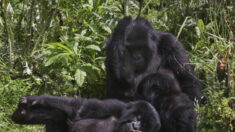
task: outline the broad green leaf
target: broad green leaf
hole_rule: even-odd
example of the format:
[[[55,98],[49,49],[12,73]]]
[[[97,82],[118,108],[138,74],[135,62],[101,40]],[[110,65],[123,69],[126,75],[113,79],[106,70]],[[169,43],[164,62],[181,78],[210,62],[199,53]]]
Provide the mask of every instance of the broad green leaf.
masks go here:
[[[112,32],[110,28],[106,26],[101,27],[107,32],[111,34],[111,32]]]
[[[99,75],[99,73],[100,69],[97,67],[89,63],[90,64],[86,64],[82,66],[82,68],[87,74],[87,78],[89,82],[89,83],[93,83],[98,79]]]
[[[198,26],[200,30],[200,33],[203,33],[205,30],[205,26],[204,22],[200,19],[198,21]]]
[[[60,43],[50,43],[48,44],[56,48],[58,47],[63,49],[72,54],[73,54],[73,51],[68,47]]]
[[[85,80],[86,76],[86,72],[82,71],[81,69],[77,69],[74,76],[75,76],[75,80],[78,85],[81,86],[82,86]]]
[[[101,51],[100,47],[99,47],[96,45],[90,45],[86,46],[87,49],[91,49],[97,51]]]
[[[102,70],[104,70],[105,72],[106,67],[105,69],[105,64],[103,62],[101,66]]]
[[[59,61],[61,57],[64,57],[70,55],[69,53],[61,53],[57,55],[56,55],[52,57],[51,57],[46,61],[45,66],[49,66],[54,63],[57,62],[58,62],[58,59]]]

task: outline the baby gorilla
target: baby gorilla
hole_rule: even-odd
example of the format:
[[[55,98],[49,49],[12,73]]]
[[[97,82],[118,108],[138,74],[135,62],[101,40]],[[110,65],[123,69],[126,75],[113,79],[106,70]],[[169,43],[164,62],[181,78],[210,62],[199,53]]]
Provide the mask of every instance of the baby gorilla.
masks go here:
[[[161,132],[195,132],[195,120],[196,116],[192,102],[188,96],[184,93],[181,90],[177,81],[174,77],[174,76],[170,71],[162,69],[160,69],[158,73],[150,75],[143,79],[138,88],[138,92],[142,97],[144,99],[150,102],[156,109],[159,113],[162,125],[160,131]]]
[[[141,132],[139,131],[148,132],[157,132],[161,126],[160,122],[160,118],[154,107],[146,101],[138,101],[127,103],[112,99],[103,100],[62,97],[44,95],[34,96],[23,97],[20,101],[17,109],[14,113],[12,117],[13,121],[19,124],[46,124],[46,132]]]

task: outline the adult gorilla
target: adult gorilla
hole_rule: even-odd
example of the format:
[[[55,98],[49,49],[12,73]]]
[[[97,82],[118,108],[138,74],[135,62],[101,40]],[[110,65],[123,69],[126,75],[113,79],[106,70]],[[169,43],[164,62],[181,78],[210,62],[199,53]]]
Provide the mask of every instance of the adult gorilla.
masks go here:
[[[139,17],[133,20],[131,17],[125,17],[119,21],[107,45],[106,54],[107,59],[106,60],[107,82],[108,87],[107,90],[107,98],[116,98],[127,101],[134,100],[135,98],[136,90],[141,80],[150,74],[157,73],[160,68],[167,69],[172,71],[178,82],[183,92],[186,93],[193,101],[195,97],[200,101],[201,93],[201,86],[199,82],[195,77],[191,66],[189,63],[189,58],[182,44],[172,35],[168,33],[162,32],[154,29],[149,21],[143,18]]]
[[[181,89],[193,100],[195,98],[200,99],[201,95],[201,87],[199,81],[195,78],[194,73],[190,64],[188,56],[182,44],[176,40],[174,36],[168,33],[162,32],[154,29],[149,21],[143,18],[139,17],[133,20],[131,17],[125,17],[119,21],[107,45],[106,54],[107,58],[106,60],[107,82],[108,87],[107,90],[107,96],[110,98],[116,98],[128,101],[133,100],[138,85],[141,80],[150,74],[158,72],[159,68],[169,69],[173,72],[180,85]]]

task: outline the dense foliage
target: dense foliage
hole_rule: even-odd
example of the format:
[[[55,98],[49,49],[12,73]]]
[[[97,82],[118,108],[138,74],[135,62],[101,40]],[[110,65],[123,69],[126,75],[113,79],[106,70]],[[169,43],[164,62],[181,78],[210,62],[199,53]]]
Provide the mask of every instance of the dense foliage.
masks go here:
[[[41,127],[29,126],[21,128],[13,123],[9,118],[18,101],[19,97],[32,94],[41,94],[46,93],[56,95],[80,96],[85,97],[102,97],[104,94],[105,83],[104,58],[105,43],[117,21],[125,15],[137,16],[138,10],[138,2],[134,0],[33,0],[0,0],[0,105],[0,131],[24,132],[29,131],[43,130]],[[146,0],[142,11],[142,15],[152,22],[156,29],[173,33],[185,46],[191,58],[191,62],[194,66],[198,77],[203,83],[204,104],[200,105],[196,103],[198,115],[197,125],[198,127],[198,132],[231,132],[235,130],[235,60],[234,52],[235,46],[235,11],[234,0],[166,0],[162,1],[158,0]]]

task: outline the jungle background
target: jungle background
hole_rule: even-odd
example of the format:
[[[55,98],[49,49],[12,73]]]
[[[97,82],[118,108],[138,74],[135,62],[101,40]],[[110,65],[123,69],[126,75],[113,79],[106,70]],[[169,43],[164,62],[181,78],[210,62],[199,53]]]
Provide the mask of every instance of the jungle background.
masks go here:
[[[104,96],[105,86],[105,69],[104,62],[105,58],[104,53],[106,42],[117,22],[124,16],[128,16],[137,17],[139,7],[137,0],[0,0],[0,132],[43,132],[43,126],[21,126],[13,123],[10,117],[17,105],[19,98],[23,96],[37,94],[47,94],[63,96],[80,96],[90,98],[94,97],[98,98]],[[234,54],[235,44],[235,0],[145,0],[142,12],[142,16],[151,21],[156,29],[172,33],[183,43],[189,54],[197,76],[203,84],[203,89],[204,103],[199,105],[195,103],[198,115],[197,124],[197,132],[235,132],[235,58]]]

